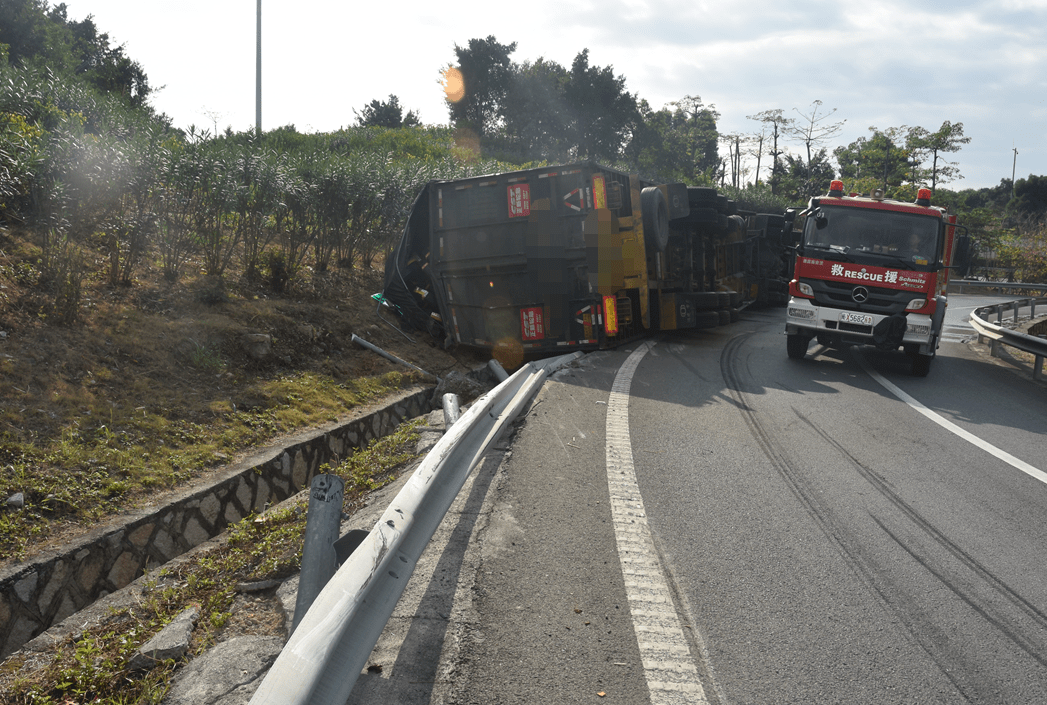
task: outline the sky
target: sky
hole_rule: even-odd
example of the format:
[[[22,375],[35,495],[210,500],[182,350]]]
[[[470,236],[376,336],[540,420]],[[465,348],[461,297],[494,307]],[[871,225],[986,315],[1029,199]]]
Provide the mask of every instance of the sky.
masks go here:
[[[778,108],[795,118],[832,112],[822,125],[845,121],[828,150],[870,134],[869,127],[921,126],[934,132],[946,121],[962,123],[970,142],[950,158],[965,178],[946,184],[953,189],[993,187],[1005,179],[1047,174],[1047,0],[938,1],[713,0],[530,0],[526,2],[386,0],[262,0],[262,130],[293,124],[301,132],[327,132],[351,125],[367,103],[394,95],[425,124],[448,124],[441,72],[456,59],[454,48],[491,35],[501,44],[518,43],[511,59],[520,63],[543,58],[569,68],[576,54],[588,48],[590,66],[609,67],[626,81],[626,90],[657,109],[688,96],[697,96],[720,112],[720,133],[759,133],[760,125],[746,116]],[[182,128],[250,130],[255,124],[257,0],[65,0],[70,20],[93,16],[97,27],[144,68],[155,91],[150,103]],[[786,143],[787,149],[801,154],[802,144]]]

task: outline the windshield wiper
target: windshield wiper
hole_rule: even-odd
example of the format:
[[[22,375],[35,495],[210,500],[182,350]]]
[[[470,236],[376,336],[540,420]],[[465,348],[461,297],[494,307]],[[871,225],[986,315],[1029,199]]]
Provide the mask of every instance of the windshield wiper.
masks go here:
[[[834,261],[839,261],[852,263],[855,261],[846,254],[848,248],[838,245],[828,245],[827,244],[809,244],[805,245],[805,249],[814,249],[823,250],[829,254],[824,258]]]

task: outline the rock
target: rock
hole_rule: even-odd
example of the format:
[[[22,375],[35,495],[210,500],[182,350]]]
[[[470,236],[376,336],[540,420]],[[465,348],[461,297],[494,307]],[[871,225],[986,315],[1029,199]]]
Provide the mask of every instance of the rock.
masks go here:
[[[457,394],[461,400],[472,400],[484,394],[489,389],[480,383],[456,371],[451,371],[441,379],[432,396],[434,407],[441,407],[443,395],[447,393]]]
[[[24,507],[24,495],[22,492],[18,492],[9,497],[6,502],[6,507],[9,509],[20,509]]]
[[[258,360],[263,360],[267,358],[271,352],[272,346],[272,337],[267,334],[244,334],[241,339],[242,344],[245,351],[251,358]]]
[[[162,700],[162,705],[247,705],[262,679],[279,654],[283,646],[283,640],[277,637],[243,636],[230,639],[217,645],[201,656],[195,659],[175,677],[168,695]]]
[[[187,652],[192,632],[199,615],[199,608],[194,606],[185,610],[144,645],[139,650],[131,660],[129,666],[133,670],[145,670],[151,668],[159,662],[170,659],[181,659]]]

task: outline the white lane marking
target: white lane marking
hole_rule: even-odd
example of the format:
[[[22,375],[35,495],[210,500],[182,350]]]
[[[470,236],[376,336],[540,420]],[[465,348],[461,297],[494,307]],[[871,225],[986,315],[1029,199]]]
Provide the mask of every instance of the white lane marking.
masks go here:
[[[652,705],[698,704],[707,705],[708,701],[697,675],[697,671],[654,546],[634,470],[628,415],[629,391],[635,370],[650,347],[646,343],[632,353],[617,373],[609,398],[606,425],[606,464],[612,517],[630,612],[644,668]]]
[[[962,428],[933,411],[889,381],[872,368],[866,361],[859,351],[854,350],[855,356],[865,371],[882,386],[913,409],[939,425],[963,439],[1043,483],[1047,485],[1047,474],[1039,469],[978,437]]]

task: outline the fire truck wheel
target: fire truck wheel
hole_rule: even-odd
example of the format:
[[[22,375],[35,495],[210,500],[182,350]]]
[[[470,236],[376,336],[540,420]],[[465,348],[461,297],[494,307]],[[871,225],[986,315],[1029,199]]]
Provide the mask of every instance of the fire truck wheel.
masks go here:
[[[935,356],[931,355],[916,354],[911,356],[911,375],[918,377],[926,377],[930,370],[930,365]]]
[[[717,292],[718,300],[717,308],[726,308],[731,306],[731,297],[730,292],[722,291]]]
[[[724,326],[729,325],[732,321],[731,311],[726,309],[722,309],[718,311],[719,319],[719,325]]]
[[[794,359],[804,359],[809,345],[810,339],[801,334],[787,334],[787,350],[789,358]]]
[[[669,220],[668,207],[665,196],[658,187],[647,187],[641,191],[641,206],[643,214],[643,225],[645,242],[649,250],[656,252],[663,252],[668,243],[669,237]]]

